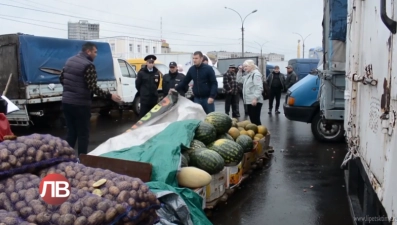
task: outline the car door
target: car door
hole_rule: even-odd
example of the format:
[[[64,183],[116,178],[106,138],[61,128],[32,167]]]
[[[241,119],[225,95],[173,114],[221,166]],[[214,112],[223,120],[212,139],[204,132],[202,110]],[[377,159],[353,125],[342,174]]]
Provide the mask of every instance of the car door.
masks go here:
[[[120,65],[121,75],[120,80],[122,91],[122,98],[125,103],[132,103],[135,97],[137,91],[136,88],[135,84],[136,76],[137,76],[135,71],[130,64],[123,60],[119,59],[118,58],[119,67]]]

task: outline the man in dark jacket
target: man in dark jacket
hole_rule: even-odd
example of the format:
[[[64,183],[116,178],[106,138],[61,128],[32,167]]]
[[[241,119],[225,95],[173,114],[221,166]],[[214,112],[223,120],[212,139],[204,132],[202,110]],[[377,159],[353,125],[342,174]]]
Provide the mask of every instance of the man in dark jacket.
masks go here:
[[[60,76],[60,81],[63,86],[62,103],[62,109],[65,117],[67,129],[68,128],[66,140],[73,149],[78,140],[78,154],[88,154],[91,108],[92,98],[94,94],[101,98],[110,99],[116,102],[121,102],[120,96],[106,92],[97,86],[97,74],[93,62],[97,54],[97,49],[94,43],[88,42],[82,46],[82,50],[75,56],[68,59],[64,67]]]
[[[144,58],[146,62],[146,66],[144,67],[138,72],[136,81],[136,88],[140,95],[140,108],[139,117],[140,119],[146,115],[158,102],[158,89],[160,82],[160,73],[158,69],[154,67],[154,63],[157,58],[153,55],[149,55]]]
[[[285,83],[286,89],[283,91],[286,91],[291,87],[297,82],[297,76],[293,69],[293,66],[291,65],[286,66],[287,70],[286,85]]]
[[[267,83],[269,88],[270,95],[269,96],[269,110],[268,114],[272,114],[273,104],[274,98],[276,98],[276,103],[275,112],[276,114],[280,114],[279,110],[281,94],[282,92],[285,88],[285,78],[284,74],[280,73],[280,69],[279,66],[275,66],[273,72],[269,75],[267,79]]]
[[[230,65],[228,71],[224,74],[223,79],[223,91],[225,95],[225,113],[229,116],[230,106],[232,106],[232,117],[234,118],[238,118],[240,117],[239,112],[239,93],[238,84],[236,80],[236,66],[234,65]]]
[[[218,84],[216,78],[215,73],[212,67],[203,63],[203,56],[202,52],[198,51],[194,53],[193,60],[194,65],[189,69],[186,76],[182,82],[174,88],[178,91],[183,90],[188,83],[192,80],[194,81],[193,90],[194,98],[194,102],[200,104],[204,110],[207,114],[215,111],[214,100],[217,94]]]
[[[183,74],[178,72],[178,68],[176,62],[171,62],[169,65],[169,73],[164,75],[163,77],[162,84],[162,89],[164,94],[167,94],[171,88],[175,88],[178,84],[180,84],[185,77]],[[184,90],[181,89],[178,91],[180,95],[184,96],[188,89],[188,85],[186,85]]]

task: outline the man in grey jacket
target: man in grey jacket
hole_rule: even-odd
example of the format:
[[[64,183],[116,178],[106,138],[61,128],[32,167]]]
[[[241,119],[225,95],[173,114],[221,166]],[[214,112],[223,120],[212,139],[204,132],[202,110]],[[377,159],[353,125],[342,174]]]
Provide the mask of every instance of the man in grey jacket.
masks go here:
[[[274,69],[268,77],[267,79],[267,83],[269,88],[270,93],[269,98],[269,110],[268,114],[272,114],[273,105],[274,97],[276,100],[275,114],[280,114],[279,110],[281,94],[284,89],[285,91],[285,78],[284,74],[280,72],[280,70],[279,66],[275,66]]]
[[[287,68],[287,72],[286,83],[285,82],[286,89],[283,91],[286,91],[291,87],[297,82],[297,76],[293,69],[293,66],[291,65],[289,65],[285,68]]]

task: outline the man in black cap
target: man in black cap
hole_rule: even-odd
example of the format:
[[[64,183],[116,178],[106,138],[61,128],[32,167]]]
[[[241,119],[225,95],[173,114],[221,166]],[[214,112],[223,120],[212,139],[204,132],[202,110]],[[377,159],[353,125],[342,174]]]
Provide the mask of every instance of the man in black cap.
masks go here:
[[[239,112],[239,93],[238,84],[236,78],[236,66],[233,64],[229,66],[229,70],[224,74],[223,79],[223,91],[225,94],[225,113],[229,116],[230,106],[232,106],[232,117],[234,118],[238,118],[240,117]]]
[[[292,65],[289,65],[285,68],[287,68],[287,73],[286,82],[285,87],[286,85],[286,90],[283,91],[286,91],[291,87],[297,82],[297,77],[296,73],[295,73]]]
[[[175,88],[176,86],[180,84],[185,77],[183,74],[178,72],[178,67],[176,63],[177,62],[170,62],[169,67],[169,73],[164,75],[163,77],[162,84],[162,89],[165,96],[169,91],[171,88]],[[184,89],[182,88],[178,91],[180,95],[184,96],[188,89],[188,85],[186,85]]]
[[[155,66],[154,68],[154,63],[157,58],[153,55],[149,55],[144,58],[146,62],[146,66],[141,68],[137,75],[136,83],[136,87],[140,95],[140,108],[139,117],[141,118],[147,114],[158,102],[158,89],[160,82],[160,72]]]
[[[276,114],[280,114],[279,110],[281,94],[284,89],[285,91],[285,78],[284,74],[280,72],[280,70],[279,66],[275,66],[274,69],[268,77],[267,79],[267,83],[270,90],[269,103],[269,110],[268,115],[272,114],[273,104],[274,98],[276,98],[276,102],[275,111]]]
[[[183,90],[190,82],[192,80],[194,81],[193,90],[194,98],[194,102],[201,105],[205,112],[208,114],[215,111],[215,107],[214,100],[217,94],[218,84],[216,79],[215,72],[212,67],[208,65],[203,63],[203,53],[197,50],[193,55],[193,61],[194,65],[190,67],[185,78],[183,80],[175,89],[178,91]]]

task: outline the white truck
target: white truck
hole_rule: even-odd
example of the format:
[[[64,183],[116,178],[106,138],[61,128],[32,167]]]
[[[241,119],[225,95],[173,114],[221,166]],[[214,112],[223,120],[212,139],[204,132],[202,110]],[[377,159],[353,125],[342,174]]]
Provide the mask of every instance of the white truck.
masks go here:
[[[59,81],[59,75],[67,59],[72,56],[78,53],[84,41],[44,37],[20,34],[10,34],[6,35],[0,35],[0,91],[7,89],[6,97],[13,103],[18,106],[19,110],[7,115],[8,120],[12,126],[31,126],[34,122],[51,121],[55,121],[62,122],[61,103],[63,88]],[[97,70],[98,80],[98,86],[104,90],[119,94],[124,102],[121,104],[116,104],[110,100],[106,100],[94,97],[92,107],[94,111],[99,110],[99,113],[103,115],[109,114],[110,110],[115,109],[130,109],[139,114],[139,104],[133,100],[137,92],[135,85],[136,73],[130,64],[123,60],[112,57],[110,47],[108,43],[96,42],[98,50],[98,55],[94,62]]]
[[[338,102],[341,97],[344,107],[336,108],[337,112],[324,115],[326,119],[332,119],[332,115],[338,115],[342,111],[342,117],[333,117],[341,119],[346,131],[346,139],[348,146],[348,152],[342,166],[345,170],[346,185],[355,224],[396,224],[397,212],[397,180],[393,174],[397,169],[397,136],[396,132],[397,88],[397,38],[396,34],[397,26],[395,19],[397,15],[397,5],[395,1],[389,0],[324,0],[325,9],[324,24],[330,23],[324,28],[334,33],[324,32],[326,45],[324,53],[325,64],[330,64],[322,79],[322,86],[325,78],[329,84],[327,91],[322,90],[323,100],[323,113],[332,109],[325,107]],[[345,40],[336,36],[345,33]],[[340,12],[335,12],[336,8],[340,8]],[[343,69],[347,72],[339,74]]]

